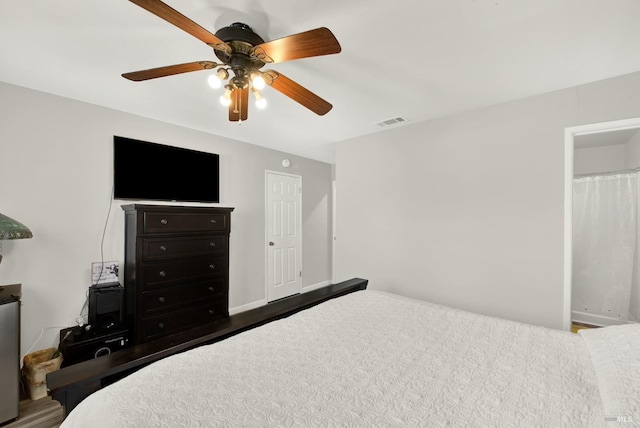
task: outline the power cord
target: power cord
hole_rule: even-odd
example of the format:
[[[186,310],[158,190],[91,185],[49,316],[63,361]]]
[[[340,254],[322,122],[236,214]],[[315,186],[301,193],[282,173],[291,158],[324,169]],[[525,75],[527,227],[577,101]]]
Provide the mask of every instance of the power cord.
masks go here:
[[[98,285],[103,273],[104,269],[104,241],[112,207],[112,203],[114,190],[114,185],[112,185],[109,201],[109,205],[101,239],[100,250],[101,260],[100,273],[94,285]]]
[[[104,242],[107,228],[112,208],[112,204],[114,192],[114,186],[112,183],[112,186],[109,197],[109,202],[108,206],[107,215],[105,221],[101,238],[100,247],[100,257],[101,261],[100,266],[100,272],[97,279],[93,285],[94,286],[98,285],[103,273],[104,269]],[[81,328],[84,324],[85,310],[86,308],[88,311],[89,296],[89,290],[87,290],[84,303],[78,316],[75,320],[77,325]]]
[[[109,202],[109,206],[102,234],[100,246],[101,264],[101,271],[94,285],[98,285],[104,269],[104,241],[112,207],[113,194],[114,190],[114,186],[112,185]],[[78,327],[84,327],[84,311],[88,306],[89,294],[89,290],[87,290],[84,303],[81,309],[79,316],[74,319]],[[23,357],[29,354],[40,340],[41,340],[45,330],[49,330],[54,328],[59,329],[68,328],[64,326],[51,326],[41,328],[39,335],[26,352]],[[68,337],[71,332],[70,330],[61,341],[61,342]]]
[[[45,327],[41,328],[40,332],[37,338],[36,339],[28,349],[23,356],[23,358],[31,352],[35,346],[41,339],[43,335],[45,330],[55,329],[53,328],[62,329],[66,328],[68,327],[55,326],[51,326],[49,327]]]

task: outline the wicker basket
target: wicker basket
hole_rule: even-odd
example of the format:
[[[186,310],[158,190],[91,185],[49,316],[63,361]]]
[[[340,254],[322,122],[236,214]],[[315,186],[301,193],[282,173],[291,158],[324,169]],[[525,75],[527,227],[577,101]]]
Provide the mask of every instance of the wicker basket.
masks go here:
[[[52,358],[57,351],[57,348],[48,348],[25,355],[23,359],[23,373],[29,392],[31,400],[36,400],[47,396],[46,375],[60,368],[62,361],[62,356],[60,353],[56,358]]]

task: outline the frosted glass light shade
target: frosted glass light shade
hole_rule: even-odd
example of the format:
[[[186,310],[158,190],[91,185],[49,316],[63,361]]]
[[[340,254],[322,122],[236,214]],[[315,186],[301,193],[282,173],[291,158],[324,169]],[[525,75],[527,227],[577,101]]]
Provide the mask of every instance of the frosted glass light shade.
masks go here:
[[[253,85],[256,89],[261,90],[265,87],[265,81],[261,75],[257,74],[255,74],[252,80]]]
[[[229,72],[225,69],[221,68],[217,70],[215,74],[210,75],[208,78],[208,82],[209,86],[215,89],[222,87],[222,85],[223,81],[227,79],[229,76]]]
[[[224,95],[221,95],[219,99],[221,104],[224,106],[229,106],[231,103],[231,95],[232,91],[230,86],[228,85],[227,84]]]
[[[208,83],[211,88],[216,89],[221,87],[222,85],[222,80],[215,74],[213,74],[208,77]]]
[[[267,104],[267,100],[263,98],[260,92],[256,87],[252,87],[251,90],[253,93],[255,97],[256,101],[255,103],[257,107],[261,109],[265,108]]]

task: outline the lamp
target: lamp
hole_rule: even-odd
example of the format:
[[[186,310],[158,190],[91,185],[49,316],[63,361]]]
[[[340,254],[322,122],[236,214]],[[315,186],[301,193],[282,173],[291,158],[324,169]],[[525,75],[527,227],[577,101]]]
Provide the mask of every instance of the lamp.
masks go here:
[[[253,71],[255,72],[251,73],[253,88],[254,87],[258,90],[263,90],[266,84],[266,83],[262,75],[259,71]]]
[[[232,101],[231,97],[234,90],[241,90],[249,87],[255,98],[257,107],[263,110],[266,106],[267,102],[259,91],[264,88],[266,83],[262,72],[252,68],[256,66],[249,62],[236,62],[232,65],[231,69],[235,76],[230,80],[228,84],[224,85],[225,91],[219,98],[220,102],[223,106],[227,106],[231,105]],[[215,89],[220,88],[225,80],[229,79],[229,71],[224,68],[219,68],[216,72],[208,77],[209,86]]]
[[[32,238],[32,233],[29,228],[17,221],[0,213],[0,263],[2,260],[2,240],[23,239]]]
[[[260,92],[256,87],[252,87],[251,90],[253,93],[255,97],[256,101],[255,103],[257,107],[262,109],[266,107],[267,101],[262,96]]]
[[[232,86],[230,85],[226,85],[225,87],[225,91],[224,95],[220,96],[220,103],[225,106],[229,106],[231,104],[231,100]]]
[[[219,69],[218,69],[216,73],[209,76],[208,81],[209,86],[215,89],[219,88],[222,86],[222,82],[227,79],[228,79],[229,75],[228,71],[225,69],[221,68]]]

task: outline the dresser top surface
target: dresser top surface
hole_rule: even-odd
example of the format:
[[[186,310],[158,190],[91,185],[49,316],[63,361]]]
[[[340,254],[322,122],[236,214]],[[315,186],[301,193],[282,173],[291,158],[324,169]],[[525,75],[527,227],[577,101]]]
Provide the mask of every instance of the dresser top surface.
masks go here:
[[[120,207],[125,211],[156,211],[169,212],[173,211],[178,212],[227,212],[231,212],[236,208],[230,207],[206,206],[187,206],[165,205],[128,204],[127,204]]]

